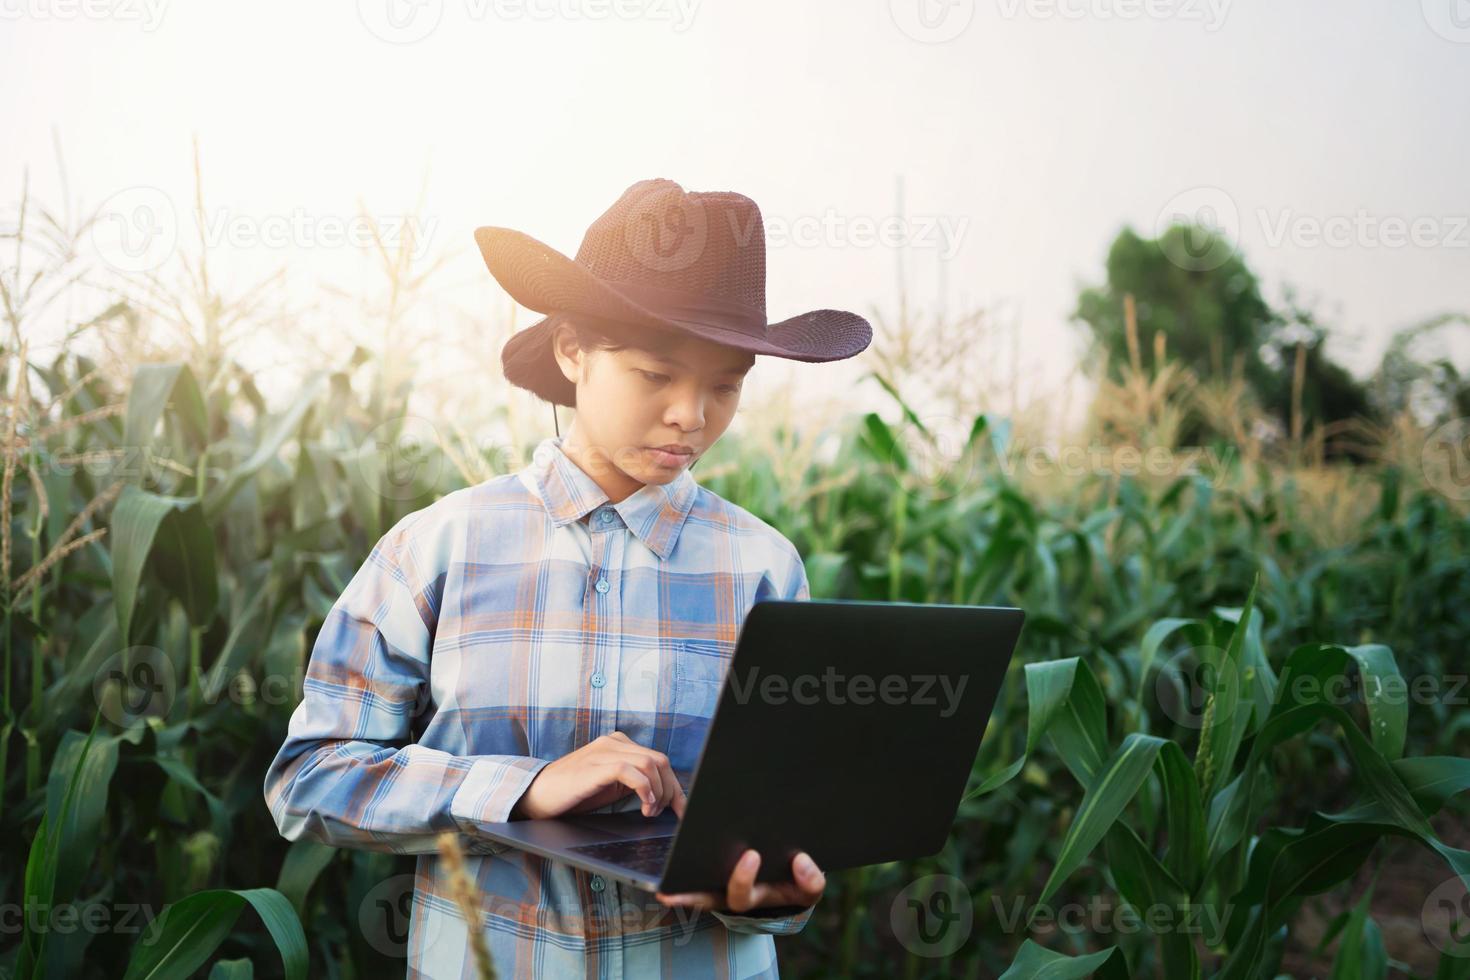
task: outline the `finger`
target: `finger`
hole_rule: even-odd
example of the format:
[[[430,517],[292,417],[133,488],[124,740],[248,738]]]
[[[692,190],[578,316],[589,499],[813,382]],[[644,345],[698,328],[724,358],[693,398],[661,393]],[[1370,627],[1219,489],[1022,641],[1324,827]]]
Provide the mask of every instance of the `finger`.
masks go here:
[[[612,758],[603,760],[602,764],[612,768],[614,782],[625,786],[640,797],[644,814],[648,814],[656,797],[651,783],[642,770],[625,758]]]
[[[660,892],[655,892],[656,899],[669,906],[684,906],[702,909],[712,909],[720,907],[724,897],[717,893],[709,892],[703,892],[668,894]]]
[[[674,806],[676,816],[682,817],[684,791],[672,766],[671,761],[665,753],[651,752],[650,757],[656,766],[662,789],[659,808],[654,814],[661,813],[666,806]]]
[[[810,898],[810,902],[803,902],[803,904],[810,904],[820,898],[825,889],[825,875],[807,852],[801,850],[792,860],[793,877],[802,895]]]
[[[676,794],[682,794],[682,790],[672,769],[671,763],[665,754],[633,743],[622,749],[613,749],[634,759],[653,785],[657,799],[656,808],[650,813],[645,809],[645,815],[655,816],[667,806],[671,804]],[[681,809],[676,809],[676,814],[681,814]]]
[[[634,766],[647,780],[651,790],[651,797],[643,796],[643,812],[645,816],[653,816],[660,812],[667,801],[668,793],[664,777],[653,760],[645,753],[617,750],[613,750],[613,755],[625,764]]]
[[[746,849],[737,862],[727,884],[726,902],[728,907],[736,911],[743,911],[753,907],[755,879],[760,863],[760,853],[754,849]]]
[[[807,852],[799,852],[792,858],[793,882],[755,883],[751,895],[751,907],[762,907],[780,905],[792,905],[809,906],[820,900],[825,888],[825,876]]]

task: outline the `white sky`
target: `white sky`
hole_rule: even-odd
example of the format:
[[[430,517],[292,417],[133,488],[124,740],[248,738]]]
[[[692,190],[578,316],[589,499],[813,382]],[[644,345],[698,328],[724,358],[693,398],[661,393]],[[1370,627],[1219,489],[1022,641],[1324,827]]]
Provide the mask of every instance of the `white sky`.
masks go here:
[[[823,221],[876,222],[893,215],[900,178],[915,239],[904,250],[913,300],[927,307],[986,304],[1018,331],[1026,380],[1056,383],[1070,366],[1081,332],[1067,323],[1080,281],[1100,281],[1106,248],[1124,222],[1147,235],[1177,201],[1237,213],[1240,246],[1274,302],[1289,281],[1341,328],[1336,354],[1361,374],[1374,366],[1391,331],[1437,312],[1470,309],[1470,5],[1467,0],[1283,3],[1218,0],[642,0],[416,0],[172,4],[153,0],[0,0],[1,206],[14,205],[25,165],[41,200],[58,200],[52,129],[60,135],[74,196],[93,205],[130,186],[153,187],[184,214],[192,199],[190,134],[200,137],[208,205],[259,229],[299,213],[318,223],[350,219],[360,198],[388,221],[413,206],[426,173],[432,248],[457,255],[438,294],[491,323],[509,303],[474,252],[474,226],[511,225],[573,254],[587,225],[636,179],[664,175],[692,190],[738,189],[760,204],[769,233]],[[767,309],[774,320],[814,307],[893,310],[896,250],[839,231],[809,243],[771,242]],[[308,235],[280,248],[238,242],[219,263],[248,282],[248,270],[287,262],[297,290],[324,279],[351,286],[367,265],[354,250]],[[856,365],[782,365],[807,385],[837,394]],[[1315,225],[1357,219],[1345,246],[1311,241]],[[1420,220],[1420,244],[1385,245],[1392,223]],[[418,41],[389,43],[391,11]],[[917,237],[929,221],[960,235]]]

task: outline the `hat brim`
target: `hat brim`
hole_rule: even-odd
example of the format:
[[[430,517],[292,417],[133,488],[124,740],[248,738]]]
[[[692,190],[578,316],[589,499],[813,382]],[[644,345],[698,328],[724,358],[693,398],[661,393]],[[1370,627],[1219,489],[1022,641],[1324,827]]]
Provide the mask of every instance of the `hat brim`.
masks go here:
[[[830,309],[812,310],[768,325],[763,338],[716,324],[668,318],[648,309],[621,293],[616,284],[604,281],[571,258],[532,237],[513,229],[483,226],[475,230],[475,239],[489,271],[518,304],[545,314],[581,312],[635,326],[693,334],[719,344],[757,354],[810,362],[826,362],[852,357],[869,347],[873,333],[868,320],[852,312]],[[549,397],[546,377],[526,377],[538,361],[550,361],[550,371],[565,382],[550,353],[551,320],[550,316],[516,333],[507,342],[501,356],[509,381],[562,404],[574,404],[563,397]],[[528,356],[532,348],[545,347],[545,359]],[[545,375],[544,367],[534,373]]]

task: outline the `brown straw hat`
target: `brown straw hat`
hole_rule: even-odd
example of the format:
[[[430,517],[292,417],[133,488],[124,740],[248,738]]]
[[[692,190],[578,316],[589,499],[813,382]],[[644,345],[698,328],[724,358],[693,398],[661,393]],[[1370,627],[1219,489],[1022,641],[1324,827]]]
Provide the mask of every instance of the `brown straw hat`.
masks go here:
[[[636,330],[686,332],[736,349],[811,363],[851,358],[870,345],[873,330],[866,319],[849,311],[817,309],[770,324],[765,313],[765,232],[759,209],[752,199],[734,192],[688,192],[673,180],[659,178],[636,182],[588,228],[574,260],[518,230],[496,227],[479,227],[474,234],[489,271],[520,305],[549,315],[510,337],[501,354],[507,380],[556,404],[575,406],[575,386],[564,377],[551,351],[551,332],[562,314],[581,314]]]

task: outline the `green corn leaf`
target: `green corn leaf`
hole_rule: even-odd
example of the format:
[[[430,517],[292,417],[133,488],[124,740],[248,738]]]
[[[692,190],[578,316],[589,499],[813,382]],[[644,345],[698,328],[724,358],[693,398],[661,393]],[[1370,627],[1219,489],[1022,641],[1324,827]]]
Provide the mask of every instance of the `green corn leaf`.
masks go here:
[[[277,880],[276,889],[285,895],[299,915],[304,914],[306,897],[319,875],[339,853],[337,848],[306,839],[294,841],[288,850]]]
[[[196,893],[170,905],[151,926],[150,931],[134,948],[124,980],[185,980],[201,967],[230,933],[237,918],[247,902],[258,912],[281,953],[287,980],[305,980],[308,962],[306,939],[297,915],[286,897],[274,889],[258,888],[243,890],[216,889]]]
[[[116,767],[117,751],[116,737],[96,738],[101,715],[100,708],[94,715],[92,728],[85,737],[69,730],[58,749],[47,786],[47,807],[36,837],[32,842],[24,875],[25,895],[39,907],[50,909],[59,903],[70,903],[94,853],[106,804],[107,790]],[[48,956],[47,943],[51,929],[33,931],[31,918],[27,915],[17,961],[16,976],[25,978],[44,964],[48,976],[56,959]]]
[[[231,628],[224,644],[201,683],[201,694],[206,703],[214,703],[264,638],[270,626],[268,603],[279,584],[264,569],[252,569],[251,580],[238,582],[239,590],[250,589],[249,596],[232,617]]]
[[[1000,980],[1077,980],[1091,976],[1106,980],[1128,980],[1128,968],[1122,952],[1116,947],[1094,953],[1074,957],[1054,952],[1028,939],[1023,944],[1009,968],[1001,975]]]
[[[989,777],[965,796],[966,800],[992,792],[1019,774],[1045,734],[1050,736],[1064,762],[1083,785],[1087,786],[1106,756],[1105,707],[1103,695],[1091,670],[1076,657],[1060,660],[1026,664],[1025,672],[1029,709],[1025,753],[1011,764]]]
[[[213,966],[207,980],[254,980],[253,963],[247,959],[217,961]]]
[[[1200,742],[1195,761],[1195,770],[1205,799],[1212,798],[1229,781],[1236,756],[1251,719],[1251,704],[1241,696],[1246,682],[1244,648],[1253,615],[1259,579],[1257,572],[1220,662],[1214,665],[1217,675],[1224,679],[1211,694],[1205,710]]]
[[[1431,818],[1453,797],[1470,789],[1470,757],[1411,757],[1393,760],[1392,768],[1424,815]],[[1388,822],[1387,809],[1375,799],[1366,799],[1339,814],[1322,815],[1325,819],[1345,821],[1376,822]]]
[[[1256,976],[1266,948],[1265,936],[1284,926],[1306,895],[1322,893],[1350,878],[1383,836],[1403,832],[1390,826],[1363,824],[1333,824],[1314,832],[1274,828],[1264,835],[1251,860],[1250,884],[1235,900],[1237,906],[1251,909],[1249,920],[1231,941],[1231,950],[1219,976],[1220,980],[1242,980]]]
[[[1080,865],[1107,833],[1153,769],[1161,751],[1183,752],[1175,743],[1150,735],[1132,733],[1126,737],[1117,751],[1101,768],[1088,788],[1058,852],[1057,861],[1041,892],[1039,903],[1047,902],[1059,887]]]
[[[1116,822],[1105,837],[1105,852],[1109,871],[1120,895],[1129,903],[1147,913],[1142,918],[1143,924],[1152,930],[1157,922],[1164,927],[1154,931],[1158,938],[1166,976],[1183,980],[1199,980],[1200,966],[1194,943],[1193,932],[1201,927],[1201,921],[1184,888],[1157,859],[1133,830],[1121,822]],[[1154,909],[1168,912],[1168,917],[1160,924],[1154,916]],[[1213,937],[1205,935],[1207,943]]]
[[[1470,980],[1470,956],[1465,955],[1465,951],[1458,949],[1454,949],[1441,954],[1433,980]]]
[[[1203,874],[1206,854],[1205,841],[1205,822],[1202,802],[1192,769],[1182,750],[1168,742],[1159,755],[1158,763],[1164,794],[1164,807],[1169,844],[1166,854],[1166,865],[1172,876],[1191,894],[1195,891]]]
[[[1314,817],[1303,830],[1272,829],[1260,838],[1252,854],[1248,883],[1233,901],[1239,906],[1254,909],[1248,923],[1241,928],[1240,919],[1232,923],[1231,954],[1221,975],[1224,980],[1246,980],[1258,966],[1267,934],[1285,924],[1304,894],[1315,894],[1343,882],[1359,867],[1380,839],[1389,835],[1413,838],[1441,855],[1452,870],[1470,886],[1470,853],[1445,845],[1435,834],[1417,800],[1425,799],[1432,804],[1463,774],[1463,767],[1425,767],[1409,771],[1419,777],[1435,777],[1419,785],[1420,795],[1414,796],[1394,768],[1356,727],[1346,713],[1334,705],[1321,703],[1298,706],[1271,720],[1258,738],[1258,744],[1275,745],[1285,732],[1297,733],[1323,717],[1337,722],[1344,732],[1344,742],[1361,785],[1369,796],[1378,821],[1351,821],[1340,815]]]
[[[145,454],[152,446],[155,430],[168,405],[172,403],[175,417],[180,421],[191,441],[201,446],[206,440],[207,414],[203,398],[192,370],[182,363],[140,365],[135,371],[126,406],[123,448]],[[146,467],[139,466],[140,475]]]
[[[1137,687],[1137,697],[1142,700],[1144,689],[1153,663],[1161,646],[1173,634],[1187,627],[1201,628],[1205,625],[1200,620],[1187,618],[1167,618],[1155,622],[1145,633],[1139,648]]]
[[[1370,886],[1353,907],[1344,926],[1338,952],[1334,960],[1330,980],[1386,980],[1388,973],[1388,962],[1380,930],[1368,912],[1373,890]]]
[[[927,437],[931,436],[929,431],[907,402],[902,398],[894,384],[884,375],[876,371],[871,371],[867,374],[878,382],[900,407],[906,421]]]
[[[1286,710],[1293,706],[1324,701],[1340,704],[1349,692],[1350,666],[1356,666],[1361,694],[1369,717],[1369,734],[1376,748],[1388,759],[1401,758],[1407,734],[1408,700],[1407,685],[1389,648],[1378,644],[1347,647],[1330,644],[1307,644],[1294,649],[1284,665],[1276,711]]]
[[[1363,675],[1381,688],[1391,675],[1385,663],[1385,654],[1373,649],[1359,660],[1343,648],[1324,645],[1307,645],[1294,649],[1283,669],[1278,697],[1268,721],[1257,733],[1235,788],[1221,787],[1222,805],[1212,805],[1207,835],[1209,862],[1213,867],[1245,834],[1248,826],[1259,816],[1254,774],[1268,754],[1283,741],[1303,733],[1325,719],[1337,723],[1344,733],[1344,747],[1367,791],[1365,803],[1382,808],[1382,821],[1402,826],[1433,847],[1437,840],[1413,798],[1378,745],[1391,749],[1402,745],[1401,717],[1391,704],[1384,704],[1376,711],[1378,738],[1376,744],[1363,735],[1346,711],[1332,702],[1331,679],[1342,676],[1350,658],[1369,665]],[[1370,707],[1370,720],[1376,715]]]
[[[204,501],[204,511],[210,520],[215,520],[234,496],[260,469],[275,460],[282,445],[296,432],[307,412],[312,408],[321,392],[329,383],[327,376],[321,372],[316,372],[306,380],[296,398],[284,412],[270,423],[249,457],[229,472],[223,482],[210,490]]]
[[[112,513],[113,595],[122,643],[128,645],[132,618],[145,565],[152,565],[160,579],[181,602],[194,625],[205,625],[213,618],[218,596],[213,537],[197,499],[157,495],[129,485],[122,493]]]

